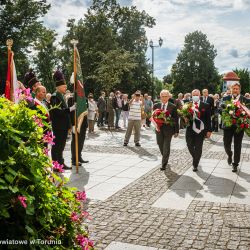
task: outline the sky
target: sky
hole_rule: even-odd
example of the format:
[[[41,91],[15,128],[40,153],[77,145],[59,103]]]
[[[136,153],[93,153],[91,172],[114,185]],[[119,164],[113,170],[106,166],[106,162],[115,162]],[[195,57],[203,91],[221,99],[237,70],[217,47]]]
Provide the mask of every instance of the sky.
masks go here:
[[[175,61],[178,54],[183,47],[185,37],[188,33],[199,30],[206,34],[209,41],[214,45],[217,50],[217,56],[215,60],[215,65],[221,74],[236,68],[250,68],[250,0],[117,0],[123,6],[135,6],[140,10],[144,10],[156,20],[156,24],[152,29],[146,29],[148,40],[152,40],[156,46],[160,36],[163,40],[163,44],[161,48],[155,48],[154,69],[154,73],[160,80],[164,76],[169,73],[172,65]],[[55,30],[58,34],[59,41],[66,31],[66,23],[69,18],[74,18],[77,20],[83,17],[92,1],[90,0],[47,0],[51,5],[51,9],[44,19],[45,25]],[[149,48],[146,55],[151,63],[151,48]]]

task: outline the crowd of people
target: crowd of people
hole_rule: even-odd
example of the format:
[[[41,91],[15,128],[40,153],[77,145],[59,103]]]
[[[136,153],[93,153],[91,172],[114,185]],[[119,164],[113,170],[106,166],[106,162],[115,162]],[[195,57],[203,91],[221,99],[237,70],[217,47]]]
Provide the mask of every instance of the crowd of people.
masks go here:
[[[33,72],[29,72],[25,75],[24,84],[20,83],[20,89],[30,88],[33,101],[28,104],[33,108],[39,105],[43,106],[47,111],[48,120],[51,124],[54,137],[55,137],[51,152],[52,160],[57,162],[62,165],[64,169],[72,169],[72,166],[67,166],[64,162],[63,153],[70,130],[72,134],[71,149],[72,161],[72,165],[76,165],[76,157],[75,134],[78,133],[78,153],[79,165],[89,162],[83,159],[81,155],[87,131],[91,134],[95,133],[95,126],[101,128],[105,127],[110,130],[114,129],[118,130],[122,128],[126,130],[123,146],[128,146],[131,135],[134,134],[134,142],[136,147],[141,147],[140,143],[141,131],[150,127],[154,110],[162,110],[168,113],[171,118],[172,123],[163,124],[159,130],[156,130],[156,140],[162,155],[162,163],[161,170],[167,169],[172,136],[177,137],[179,133],[179,129],[186,129],[186,140],[189,151],[193,159],[193,170],[197,171],[202,152],[202,146],[205,137],[209,138],[212,132],[218,132],[220,128],[224,130],[224,144],[225,150],[228,156],[228,164],[232,164],[235,173],[240,160],[241,146],[244,131],[240,133],[236,133],[235,128],[227,129],[223,127],[221,116],[224,101],[236,98],[242,103],[250,103],[250,94],[246,93],[244,97],[240,93],[240,84],[237,82],[230,87],[227,91],[220,94],[210,94],[207,89],[203,89],[201,94],[200,90],[196,89],[189,93],[179,93],[176,100],[168,90],[162,90],[160,94],[160,99],[153,101],[151,96],[146,93],[142,95],[141,91],[137,90],[130,98],[128,94],[118,91],[114,92],[110,92],[107,97],[104,91],[101,92],[99,97],[96,101],[93,94],[89,93],[87,97],[87,114],[84,118],[80,131],[75,131],[75,121],[74,116],[76,108],[74,94],[67,90],[66,80],[59,70],[55,72],[53,77],[55,82],[56,90],[53,94],[46,92],[46,89],[36,77]],[[179,115],[178,111],[181,111],[186,103],[190,103],[193,109],[197,111],[201,114],[198,120],[202,124],[197,124],[196,120],[192,121],[187,125],[184,119]],[[234,139],[234,160],[231,146],[233,137]]]

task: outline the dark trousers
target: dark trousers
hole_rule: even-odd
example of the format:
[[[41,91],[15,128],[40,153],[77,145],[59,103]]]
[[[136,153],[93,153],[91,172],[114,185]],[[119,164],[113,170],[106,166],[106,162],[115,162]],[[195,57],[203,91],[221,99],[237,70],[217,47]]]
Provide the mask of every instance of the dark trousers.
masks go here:
[[[87,127],[86,127],[83,125],[82,124],[80,131],[81,132],[77,134],[78,136],[78,160],[80,160],[82,158],[81,153],[83,149],[84,143],[86,136]],[[72,132],[71,149],[71,157],[72,163],[75,163],[76,161],[76,155],[75,138],[75,134],[73,133]]]
[[[116,115],[115,125],[116,129],[119,125],[119,121],[121,113],[121,109],[119,108],[117,109],[115,109],[115,117]]]
[[[234,136],[234,164],[237,165],[239,164],[240,160],[241,150],[242,144],[242,140],[244,135],[244,131],[242,131],[238,133],[236,133],[236,128],[231,128],[229,129],[224,129],[224,135],[223,139],[224,145],[225,150],[228,156],[232,156],[231,143],[232,145],[232,139]]]
[[[66,143],[68,132],[68,130],[53,130],[53,135],[55,136],[54,143],[55,143],[52,147],[51,153],[53,162],[54,161],[56,161],[61,164],[64,164],[63,153]]]
[[[212,130],[216,132],[218,132],[219,124],[218,117],[219,119],[219,114],[214,114],[213,118],[212,119]]]
[[[205,132],[203,131],[199,134],[195,133],[193,130],[188,128],[186,131],[186,141],[188,149],[193,159],[193,165],[194,167],[198,167],[202,153],[202,149],[205,136]]]
[[[168,163],[170,153],[170,149],[171,141],[173,134],[171,131],[166,128],[161,128],[160,132],[157,132],[156,130],[156,137],[157,143],[159,147],[162,157],[162,165],[163,167],[167,165]]]
[[[149,128],[151,124],[151,121],[148,119],[151,119],[147,117],[146,120],[146,124]]]
[[[99,127],[100,125],[103,126],[104,125],[104,121],[106,113],[105,111],[99,111],[98,123],[97,124]]]

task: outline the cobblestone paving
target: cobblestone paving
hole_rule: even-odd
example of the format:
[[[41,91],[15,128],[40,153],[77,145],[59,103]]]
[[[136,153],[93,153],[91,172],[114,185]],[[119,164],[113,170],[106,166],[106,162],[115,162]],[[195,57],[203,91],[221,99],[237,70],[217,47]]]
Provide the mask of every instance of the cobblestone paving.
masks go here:
[[[240,249],[245,250],[250,249],[250,206],[241,204],[217,203],[201,201],[193,201],[190,205],[187,210],[182,210],[162,209],[151,206],[191,165],[191,159],[187,149],[182,150],[172,150],[170,158],[171,169],[163,173],[157,167],[131,184],[127,186],[103,202],[100,201],[90,200],[88,206],[88,211],[93,219],[89,221],[89,229],[97,249],[105,249],[112,241],[121,242],[164,249]],[[97,146],[93,145],[85,148],[86,152],[114,153],[150,155],[159,154],[158,149],[154,148],[141,149],[117,147]],[[213,152],[208,150],[216,143],[206,139],[203,150],[203,158],[226,159],[225,152]],[[244,153],[243,158],[244,161],[249,161],[249,154]],[[220,135],[212,137],[215,142],[222,138]]]

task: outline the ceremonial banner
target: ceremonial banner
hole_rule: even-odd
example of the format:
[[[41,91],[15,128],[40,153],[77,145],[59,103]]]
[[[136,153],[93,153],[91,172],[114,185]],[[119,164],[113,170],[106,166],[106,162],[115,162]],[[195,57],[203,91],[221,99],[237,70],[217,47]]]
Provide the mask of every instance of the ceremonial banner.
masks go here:
[[[17,79],[16,70],[14,60],[14,53],[11,51],[11,47],[13,43],[14,42],[10,39],[11,40],[7,40],[8,52],[8,60],[7,73],[5,89],[5,97],[10,100],[16,103],[18,102],[18,101],[14,94],[15,92],[19,87]]]
[[[6,78],[5,93],[5,99],[6,97],[9,101],[10,100],[12,99],[11,94],[11,83],[12,79],[11,78],[11,67],[12,55],[12,51],[11,53],[10,49],[8,49],[8,59],[7,74]]]
[[[80,58],[78,50],[76,46],[74,48],[74,68],[75,86],[76,105],[76,109],[77,123],[76,125],[78,133],[80,133],[80,129],[83,121],[84,116],[87,115],[87,102],[84,88],[83,77],[80,62]]]

